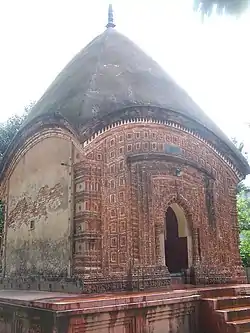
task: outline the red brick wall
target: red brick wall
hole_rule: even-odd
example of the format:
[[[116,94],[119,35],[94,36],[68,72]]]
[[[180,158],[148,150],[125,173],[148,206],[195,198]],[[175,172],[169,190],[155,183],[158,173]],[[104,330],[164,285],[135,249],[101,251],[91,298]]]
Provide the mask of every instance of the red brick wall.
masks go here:
[[[162,231],[164,226],[164,215],[169,205],[173,202],[177,202],[184,210],[193,235],[193,263],[199,276],[206,275],[212,279],[219,277],[229,278],[233,270],[242,273],[238,248],[238,236],[235,194],[235,190],[238,179],[231,167],[204,141],[182,130],[161,124],[147,123],[132,123],[111,128],[87,144],[84,149],[84,155],[91,169],[89,173],[102,185],[97,197],[94,193],[86,195],[84,200],[89,206],[94,199],[98,201],[98,214],[92,208],[85,220],[94,233],[96,222],[102,236],[100,242],[102,248],[98,255],[101,259],[101,272],[126,275],[130,266],[162,266],[162,260],[160,253],[159,235]],[[213,194],[214,206],[214,220],[209,220],[208,210],[206,202],[206,193],[205,178],[210,178],[214,188],[208,193]],[[166,145],[173,145],[181,148],[180,159],[164,157]],[[96,162],[101,166],[102,178],[97,175]],[[177,168],[181,168],[182,173],[181,177],[176,177],[175,173]],[[94,223],[88,223],[92,218]],[[78,155],[79,160],[84,158]],[[150,154],[150,158],[144,159]],[[93,261],[95,255],[93,251]]]
[[[74,233],[75,237],[74,250],[74,274],[80,275],[89,270],[99,271],[102,263],[102,234],[101,211],[102,195],[101,191],[102,183],[102,172],[101,163],[85,160],[75,165],[75,171],[74,175],[75,179],[75,198],[74,221]]]

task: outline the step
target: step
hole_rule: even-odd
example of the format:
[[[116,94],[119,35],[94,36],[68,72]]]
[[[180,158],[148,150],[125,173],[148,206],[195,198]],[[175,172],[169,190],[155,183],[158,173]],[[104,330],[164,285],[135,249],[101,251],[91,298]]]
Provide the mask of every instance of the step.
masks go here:
[[[231,308],[220,310],[216,310],[217,313],[219,313],[223,314],[226,322],[230,322],[239,320],[243,320],[248,319],[250,322],[250,307],[234,307],[236,308]]]
[[[248,319],[240,320],[229,322],[227,322],[228,327],[230,328],[230,332],[241,333],[246,333],[250,331],[250,318]]]
[[[227,297],[207,298],[202,298],[203,302],[204,301],[214,302],[214,305],[215,309],[222,310],[237,307],[245,307],[250,306],[250,296],[227,296]]]
[[[244,306],[242,307],[250,306],[250,296],[236,296],[234,297],[225,297],[217,298],[217,303],[216,308],[221,310],[226,309],[233,307],[239,307]]]
[[[228,297],[232,297],[236,296],[236,292],[235,288],[231,287],[228,287],[224,288],[205,288],[198,291],[203,299],[211,298]]]

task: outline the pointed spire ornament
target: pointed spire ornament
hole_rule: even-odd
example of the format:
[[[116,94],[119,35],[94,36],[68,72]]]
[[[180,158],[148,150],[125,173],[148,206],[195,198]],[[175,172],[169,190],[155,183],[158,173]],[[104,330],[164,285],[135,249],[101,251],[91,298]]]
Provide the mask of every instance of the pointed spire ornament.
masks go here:
[[[108,25],[107,23],[106,28],[113,28],[117,25],[114,24],[113,11],[112,4],[109,4],[108,13]]]

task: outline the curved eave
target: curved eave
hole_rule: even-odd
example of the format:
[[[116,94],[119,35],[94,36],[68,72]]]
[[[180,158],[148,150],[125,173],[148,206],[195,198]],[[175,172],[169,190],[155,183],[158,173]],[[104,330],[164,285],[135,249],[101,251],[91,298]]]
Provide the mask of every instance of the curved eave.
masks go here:
[[[67,112],[67,119],[70,124],[74,124],[75,128],[84,129],[91,131],[93,131],[93,124],[98,121],[100,122],[104,119],[110,119],[114,118],[115,114],[124,110],[137,107],[153,108],[157,108],[162,110],[166,110],[170,111],[195,123],[201,128],[205,128],[208,132],[216,138],[219,143],[217,146],[218,150],[220,150],[220,145],[222,145],[228,149],[234,161],[234,164],[238,165],[238,168],[244,176],[250,174],[250,167],[247,161],[241,153],[228,137],[224,134],[217,125],[213,123],[213,126],[210,126],[202,121],[198,119],[193,117],[182,110],[178,110],[169,106],[161,105],[154,103],[148,103],[148,104],[137,102],[132,103],[127,101],[127,103],[122,104],[111,107],[105,108],[102,113],[98,114],[93,118],[82,118],[76,119]],[[55,106],[50,108],[60,113],[60,107],[58,108]],[[52,112],[47,112],[47,116],[51,115],[54,113]],[[35,107],[39,108],[39,101]],[[38,118],[39,116],[32,119],[31,122]],[[27,126],[29,123],[27,121]]]
[[[70,132],[77,139],[81,142],[82,138],[80,137],[78,129],[71,124],[68,120],[63,117],[60,113],[56,112],[57,113],[48,113],[45,115],[39,116],[35,118],[30,122],[23,126],[20,130],[15,136],[9,146],[0,164],[0,181],[2,180],[10,162],[18,149],[20,149],[26,140],[30,137],[37,133],[41,130],[45,128],[57,127],[64,128]],[[227,148],[230,153],[230,159],[232,162],[238,169],[245,178],[250,172],[250,167],[247,161],[241,153],[227,137],[223,140],[209,129],[202,124],[191,118],[186,115],[184,117],[192,122],[198,126],[201,130],[204,129],[218,142],[216,145],[219,152],[222,145]],[[112,118],[117,114],[123,112],[128,109],[138,107],[138,105],[131,105],[130,108],[120,109],[106,116]],[[89,122],[82,126],[86,129],[90,129],[89,137],[84,139],[89,139],[95,130],[95,126],[89,128]],[[168,110],[158,106],[154,106],[157,108],[162,111],[169,111],[178,115],[181,114],[177,111],[168,109]],[[103,121],[103,118],[100,118],[99,121]],[[149,107],[149,105],[144,106],[142,107]],[[150,108],[154,107],[151,104]],[[96,121],[97,119],[93,120]]]
[[[10,162],[16,153],[24,144],[26,140],[45,128],[51,128],[55,127],[59,128],[63,128],[68,131],[77,139],[79,139],[78,133],[74,127],[62,116],[58,112],[53,114],[48,114],[36,117],[32,121],[28,123],[20,129],[14,137],[7,149],[0,163],[0,182],[3,180],[5,173],[9,166]]]
[[[84,141],[89,139],[90,136],[102,129],[103,128],[95,128],[93,122],[98,123],[98,122],[103,123],[103,127],[110,125],[112,121],[119,121],[116,116],[119,116],[120,120],[129,118],[129,116],[120,117],[123,112],[124,114],[131,109],[138,108],[147,108],[152,109],[156,108],[162,112],[169,111],[177,115],[177,117],[181,116],[182,117],[194,124],[197,125],[192,128],[196,132],[198,127],[201,132],[204,128],[209,135],[209,136],[214,138],[214,140],[206,139],[211,142],[216,141],[216,144],[213,145],[226,156],[225,150],[231,153],[229,158],[233,165],[235,165],[245,178],[250,172],[250,167],[247,160],[228,137],[218,128],[218,131],[214,132],[208,127],[201,122],[182,112],[169,108],[165,108],[162,106],[152,104],[148,105],[138,103],[136,104],[131,104],[121,109],[119,108],[108,113],[99,118],[93,119],[85,123],[82,127],[87,130],[88,134],[84,139]],[[167,120],[162,113],[162,117],[152,115],[151,117],[155,119],[162,120]],[[108,121],[104,122],[105,118]],[[221,147],[225,148],[222,151]]]

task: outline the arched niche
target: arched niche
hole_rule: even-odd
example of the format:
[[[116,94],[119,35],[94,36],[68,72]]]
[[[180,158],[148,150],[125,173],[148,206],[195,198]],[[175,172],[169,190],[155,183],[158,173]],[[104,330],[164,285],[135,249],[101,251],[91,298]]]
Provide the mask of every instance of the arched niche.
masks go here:
[[[186,270],[192,266],[193,257],[192,240],[192,234],[190,226],[183,208],[176,202],[169,205],[166,210],[164,228],[164,258],[165,263],[168,267],[169,271],[174,274],[179,273]]]

